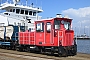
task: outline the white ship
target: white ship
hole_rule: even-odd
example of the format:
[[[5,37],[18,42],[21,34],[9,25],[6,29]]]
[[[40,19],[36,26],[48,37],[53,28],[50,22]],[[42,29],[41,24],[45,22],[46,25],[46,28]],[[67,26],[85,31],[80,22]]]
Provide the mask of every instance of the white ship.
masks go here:
[[[28,26],[28,30],[29,28],[33,29],[34,25],[34,21],[36,20],[40,20],[41,18],[41,16],[38,16],[38,13],[44,12],[43,11],[41,8],[37,7],[34,6],[33,3],[28,5],[31,5],[29,6],[28,7],[26,3],[26,6],[23,5],[19,3],[21,1],[19,0],[13,0],[13,3],[9,3],[8,0],[4,3],[1,3],[0,8],[0,10],[5,10],[5,12],[1,13],[0,14],[0,26],[11,26],[9,25],[18,26]],[[27,2],[27,0],[25,1]],[[0,0],[0,2],[1,2],[1,1]]]

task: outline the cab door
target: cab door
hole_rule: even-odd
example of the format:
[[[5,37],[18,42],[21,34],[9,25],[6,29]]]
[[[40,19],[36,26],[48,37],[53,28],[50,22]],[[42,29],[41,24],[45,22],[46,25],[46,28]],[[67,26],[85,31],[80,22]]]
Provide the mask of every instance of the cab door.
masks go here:
[[[48,46],[48,44],[52,44],[53,43],[52,36],[52,26],[51,22],[46,22],[46,31],[45,38],[45,42]]]
[[[45,44],[45,40],[44,27],[44,22],[40,22],[36,23],[36,33],[35,33],[36,45],[44,45]]]

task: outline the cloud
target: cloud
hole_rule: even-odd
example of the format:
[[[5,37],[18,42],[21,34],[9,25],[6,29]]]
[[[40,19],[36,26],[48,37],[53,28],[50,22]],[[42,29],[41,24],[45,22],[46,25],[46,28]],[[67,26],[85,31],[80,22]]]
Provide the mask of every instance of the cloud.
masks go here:
[[[74,9],[72,8],[62,11],[62,14],[67,15],[71,18],[72,18],[74,22],[72,23],[75,24],[79,24],[80,26],[80,22],[81,23],[85,25],[90,23],[90,7],[83,7],[85,8]]]
[[[73,14],[78,17],[83,17],[90,16],[90,7],[85,7],[83,8],[75,9],[71,8],[63,11],[63,12],[61,13],[68,14],[72,15]]]
[[[72,8],[65,10],[62,11],[62,14],[67,15],[71,18],[73,19],[73,24],[72,24],[74,29],[75,27],[80,28],[81,26],[81,28],[85,27],[84,28],[90,27],[90,7],[85,7],[83,8],[76,9]]]

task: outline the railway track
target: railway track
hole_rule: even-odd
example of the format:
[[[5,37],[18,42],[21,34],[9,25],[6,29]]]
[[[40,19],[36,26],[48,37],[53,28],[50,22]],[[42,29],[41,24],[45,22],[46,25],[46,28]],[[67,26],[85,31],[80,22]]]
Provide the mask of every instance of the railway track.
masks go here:
[[[71,59],[76,60],[90,60],[90,56],[89,58],[90,55],[89,55],[85,54],[87,55],[83,54],[79,54],[76,56],[63,57],[59,57],[55,55],[53,56],[51,56],[47,54],[44,55],[42,54],[31,53],[25,52],[21,52],[10,50],[0,49],[0,55],[3,55],[13,57],[21,58],[25,59],[38,60],[43,60],[41,59],[46,60],[73,60]]]

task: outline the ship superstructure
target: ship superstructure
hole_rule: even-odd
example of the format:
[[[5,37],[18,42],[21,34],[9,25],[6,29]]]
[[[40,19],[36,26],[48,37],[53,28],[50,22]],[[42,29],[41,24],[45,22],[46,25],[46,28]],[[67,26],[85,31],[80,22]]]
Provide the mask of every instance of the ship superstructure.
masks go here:
[[[41,19],[41,16],[38,16],[38,13],[40,13],[44,11],[40,8],[34,6],[33,3],[29,6],[26,6],[18,4],[18,2],[21,0],[13,0],[13,3],[10,3],[6,1],[6,2],[1,4],[0,6],[0,10],[5,10],[5,12],[1,13],[0,16],[0,26],[7,26],[11,25],[18,26],[28,26],[28,30],[30,27],[32,29],[34,26],[34,21],[37,20]]]

